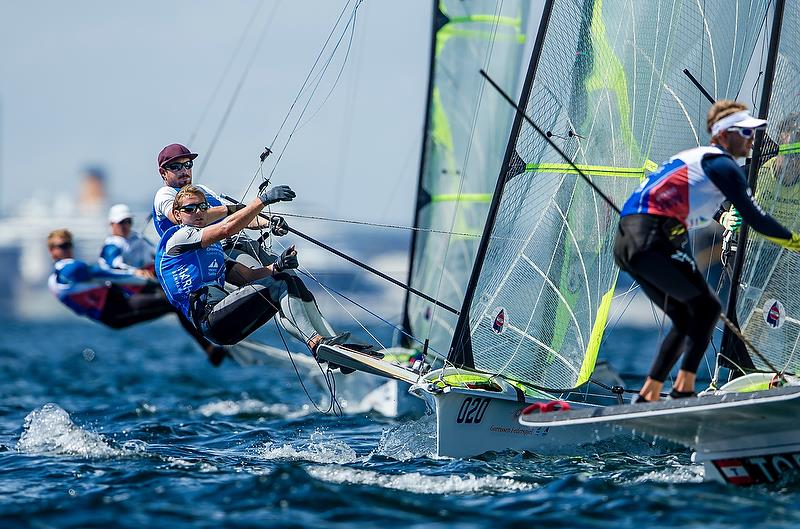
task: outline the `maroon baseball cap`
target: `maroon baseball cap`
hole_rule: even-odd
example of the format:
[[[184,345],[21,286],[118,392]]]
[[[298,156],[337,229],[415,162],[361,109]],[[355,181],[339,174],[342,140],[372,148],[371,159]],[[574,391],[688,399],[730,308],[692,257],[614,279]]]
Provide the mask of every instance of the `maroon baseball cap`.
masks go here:
[[[193,160],[199,155],[191,152],[187,147],[180,144],[170,144],[161,150],[158,156],[158,165],[160,169],[177,158],[187,157]]]

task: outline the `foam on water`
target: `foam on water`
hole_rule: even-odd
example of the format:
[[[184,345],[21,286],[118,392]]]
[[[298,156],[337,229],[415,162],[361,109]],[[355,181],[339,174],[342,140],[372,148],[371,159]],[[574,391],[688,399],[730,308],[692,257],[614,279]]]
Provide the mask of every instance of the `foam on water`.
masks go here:
[[[340,440],[329,438],[324,432],[317,430],[311,436],[310,440],[289,444],[278,445],[273,443],[267,443],[261,448],[257,450],[257,456],[269,460],[277,460],[306,461],[318,463],[337,463],[341,464],[355,462],[360,459],[352,448],[346,443]]]
[[[425,456],[436,458],[436,417],[431,414],[412,421],[408,421],[383,429],[378,445],[373,453],[379,455],[403,461]]]
[[[215,415],[231,416],[244,415],[266,415],[292,419],[307,416],[310,412],[310,408],[306,405],[299,409],[293,409],[285,404],[278,403],[268,404],[256,399],[247,398],[240,400],[223,400],[211,402],[198,407],[197,411],[201,414],[207,417]]]
[[[416,472],[397,474],[383,474],[373,471],[337,466],[317,466],[306,469],[313,478],[340,484],[353,484],[373,486],[422,494],[463,494],[509,492],[530,490],[536,487],[536,484],[521,482],[507,477],[491,476],[479,477],[468,473],[463,475],[434,476],[426,475]]]
[[[112,457],[132,453],[127,449],[117,449],[102,435],[86,431],[75,424],[71,419],[68,413],[56,404],[49,403],[32,411],[24,418],[23,431],[16,446],[19,451],[32,454],[73,455],[85,457]],[[141,447],[132,445],[134,451],[140,451]]]

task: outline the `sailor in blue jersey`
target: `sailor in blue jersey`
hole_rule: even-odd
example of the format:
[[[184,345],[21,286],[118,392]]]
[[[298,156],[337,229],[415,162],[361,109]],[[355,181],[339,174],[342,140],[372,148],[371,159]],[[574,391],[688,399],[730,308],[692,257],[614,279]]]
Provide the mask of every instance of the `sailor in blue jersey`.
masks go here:
[[[744,221],[771,241],[793,251],[800,251],[800,236],[789,231],[762,210],[754,200],[743,173],[733,157],[746,157],[751,151],[756,128],[766,127],[766,121],[751,117],[745,105],[729,100],[720,100],[708,111],[707,126],[711,136],[711,145],[698,147],[676,154],[648,177],[624,204],[615,242],[614,253],[616,263],[639,283],[645,294],[669,316],[673,325],[662,344],[636,402],[659,400],[665,379],[685,349],[682,363],[670,394],[672,398],[695,396],[696,372],[708,345],[721,308],[720,302],[705,280],[688,248],[687,230],[708,222],[718,212],[723,201],[728,200],[735,206]]]
[[[195,340],[205,352],[212,365],[219,366],[227,354],[225,349],[206,340],[182,314],[171,305],[156,279],[154,271],[155,247],[151,242],[132,229],[133,215],[127,204],[116,204],[110,208],[108,218],[112,235],[106,239],[98,260],[99,267],[106,270],[118,270],[132,272],[151,280],[137,294],[135,302],[145,298],[152,307],[164,306],[176,314],[181,325]]]
[[[138,269],[152,272],[155,255],[155,246],[148,240],[132,229],[134,216],[127,204],[115,204],[110,208],[108,217],[111,233],[105,240],[98,259],[98,264],[105,269],[130,270]],[[150,276],[155,279],[154,272]]]
[[[155,303],[152,295],[140,294],[148,283],[147,275],[137,271],[104,269],[96,265],[92,266],[74,258],[72,234],[67,230],[59,228],[48,235],[48,248],[54,263],[54,270],[48,280],[48,287],[59,300],[77,314],[100,322],[112,328],[118,329],[153,319],[175,311],[162,299]]]
[[[211,210],[202,189],[190,185],[181,189],[175,197],[172,214],[181,223],[167,230],[159,244],[156,257],[156,274],[169,299],[208,338],[217,344],[231,345],[239,342],[278,313],[291,320],[296,331],[295,337],[305,343],[313,353],[320,343],[343,343],[349,336],[349,332],[334,336],[306,313],[296,277],[284,272],[298,266],[297,255],[293,245],[286,249],[274,263],[258,269],[252,269],[234,261],[226,260],[220,241],[235,235],[253,221],[267,204],[294,199],[294,194],[288,186],[277,186],[271,189],[262,189],[257,198],[219,223],[209,224],[207,213]],[[225,277],[233,272],[249,281],[230,293],[224,289]]]
[[[162,237],[166,230],[178,223],[173,212],[174,200],[179,188],[193,183],[192,167],[197,155],[181,144],[172,144],[163,148],[157,158],[159,173],[165,185],[158,190],[154,198],[153,217],[157,231]],[[235,236],[222,241],[227,260],[234,260],[254,269],[274,263],[278,256],[267,250],[257,241],[253,240],[243,233],[237,233]],[[296,278],[292,283],[297,286],[306,312],[319,328],[325,328],[328,335],[335,334],[332,327],[320,312],[312,295],[300,278],[291,269],[283,272]],[[224,206],[215,192],[206,186],[196,185],[204,194],[209,205],[205,221],[212,225],[244,206],[238,205]],[[257,217],[247,225],[248,229],[266,230],[276,236],[282,236],[289,232],[282,217],[274,216],[271,221]],[[236,286],[245,285],[250,279],[238,273],[241,268],[230,268],[226,276],[226,282]],[[294,327],[291,319],[279,314],[279,321],[284,328],[295,336],[301,336],[301,330]]]

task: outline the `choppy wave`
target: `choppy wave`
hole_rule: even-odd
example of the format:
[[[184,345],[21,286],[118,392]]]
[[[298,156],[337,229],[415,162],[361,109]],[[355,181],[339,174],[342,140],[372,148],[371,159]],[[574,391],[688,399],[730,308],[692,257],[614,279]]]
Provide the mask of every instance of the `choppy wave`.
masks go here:
[[[141,450],[141,446],[136,444],[129,444],[127,448],[117,448],[101,434],[90,432],[76,425],[67,412],[56,404],[49,403],[31,412],[24,418],[23,431],[16,446],[19,451],[31,454],[74,455],[90,458],[95,457],[113,457],[127,454]]]
[[[249,415],[262,415],[287,418],[291,419],[306,416],[311,412],[310,406],[306,405],[298,409],[282,403],[275,403],[269,404],[257,399],[246,398],[241,400],[219,400],[202,405],[197,408],[198,412],[207,417],[217,415],[226,416]]]
[[[318,463],[335,463],[340,464],[356,462],[359,458],[354,449],[349,446],[346,442],[328,437],[326,433],[318,430],[314,432],[309,440],[299,441],[280,445],[273,443],[267,443],[257,451],[258,457],[269,460],[307,461]]]
[[[491,476],[476,476],[471,474],[442,476],[436,475],[426,475],[416,472],[393,474],[384,474],[374,471],[338,466],[315,466],[307,469],[309,474],[313,477],[322,480],[340,484],[345,483],[380,487],[384,488],[424,494],[464,494],[508,492],[521,491],[533,489],[536,485],[515,480],[507,477]]]

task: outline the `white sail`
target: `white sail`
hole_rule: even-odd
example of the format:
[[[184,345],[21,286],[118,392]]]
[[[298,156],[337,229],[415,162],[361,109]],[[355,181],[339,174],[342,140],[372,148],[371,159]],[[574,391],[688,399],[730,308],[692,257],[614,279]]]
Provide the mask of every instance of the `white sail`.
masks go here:
[[[496,93],[484,90],[479,70],[485,68],[501,79],[505,86],[516,87],[522,74],[528,1],[520,0],[498,2],[491,0],[436,0],[434,4],[432,58],[424,148],[421,161],[415,226],[419,228],[412,242],[410,285],[452,307],[460,307],[483,227],[513,118],[513,111]],[[457,316],[413,294],[406,299],[406,327],[419,340],[429,339],[431,353],[445,356],[451,341]],[[460,235],[448,236],[452,230]]]
[[[745,251],[745,264],[740,283],[742,287],[737,304],[737,313],[744,334],[767,359],[778,369],[793,373],[800,372],[800,256],[767,241],[751,231]],[[767,134],[771,141],[761,158],[762,164],[757,178],[755,195],[759,204],[785,226],[796,232],[800,227],[800,102],[796,96],[800,86],[800,7],[797,0],[787,0],[783,16],[783,23],[775,66],[775,73],[769,108]],[[754,354],[752,360],[757,368],[768,370],[768,366]]]
[[[738,89],[758,34],[749,17],[762,19],[767,0],[665,0],[659,1],[555,0],[536,68],[533,86],[525,107],[528,114],[614,202],[620,206],[648,171],[675,152],[706,142],[705,116],[709,103],[682,73],[686,67],[717,97],[733,97]],[[448,360],[456,364],[545,388],[566,389],[584,384],[591,375],[606,324],[618,270],[611,253],[618,216],[528,124],[523,123],[516,137],[491,234],[473,296],[468,301],[468,325],[458,328]]]

